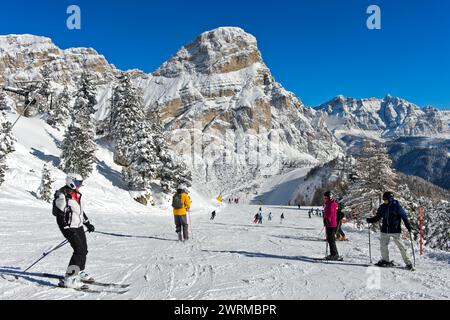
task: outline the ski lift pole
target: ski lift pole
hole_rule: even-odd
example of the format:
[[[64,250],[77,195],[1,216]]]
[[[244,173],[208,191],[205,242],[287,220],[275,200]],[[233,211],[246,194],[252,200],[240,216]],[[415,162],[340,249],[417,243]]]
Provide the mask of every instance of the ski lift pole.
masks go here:
[[[69,241],[68,240],[64,240],[64,241],[57,245],[51,249],[43,253],[41,257],[30,265],[30,266],[26,268],[23,272],[25,272],[29,270],[35,265],[42,260],[51,253],[66,245]]]

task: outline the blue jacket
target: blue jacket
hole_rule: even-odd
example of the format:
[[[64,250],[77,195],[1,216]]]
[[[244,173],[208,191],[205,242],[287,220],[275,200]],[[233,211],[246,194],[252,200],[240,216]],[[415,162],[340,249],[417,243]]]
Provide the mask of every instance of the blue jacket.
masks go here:
[[[400,204],[397,200],[392,200],[387,204],[383,204],[378,208],[376,216],[372,218],[367,219],[368,223],[373,223],[382,220],[382,225],[381,232],[390,234],[401,233],[401,221],[403,221],[407,229],[410,231],[411,227],[407,216],[404,210]]]

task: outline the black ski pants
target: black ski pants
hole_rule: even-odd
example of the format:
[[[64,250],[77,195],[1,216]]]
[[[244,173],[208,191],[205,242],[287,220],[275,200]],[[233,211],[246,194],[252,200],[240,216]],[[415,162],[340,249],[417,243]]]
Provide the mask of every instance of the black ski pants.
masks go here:
[[[327,227],[326,230],[327,241],[329,245],[330,249],[330,253],[333,257],[334,256],[338,255],[338,251],[336,245],[336,238],[335,240],[337,228],[336,227],[332,228],[333,227]]]
[[[83,227],[78,228],[60,229],[64,236],[69,242],[73,249],[73,253],[69,263],[69,267],[75,266],[79,268],[79,271],[85,271],[86,259],[88,253],[88,249],[87,244],[85,232]]]

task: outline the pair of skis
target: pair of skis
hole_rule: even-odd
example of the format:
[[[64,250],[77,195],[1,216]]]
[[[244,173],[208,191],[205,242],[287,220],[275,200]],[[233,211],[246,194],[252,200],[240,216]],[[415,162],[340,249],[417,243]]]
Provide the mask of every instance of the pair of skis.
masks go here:
[[[63,285],[62,282],[65,278],[62,276],[57,276],[45,273],[41,275],[44,277],[54,278],[60,280],[60,282],[57,287],[67,289],[72,289],[78,291],[89,293],[103,293],[107,292],[110,293],[123,294],[129,291],[130,284],[107,283],[101,282],[96,281],[84,282],[84,285],[80,288],[68,288]],[[99,289],[94,289],[90,287],[96,287]]]

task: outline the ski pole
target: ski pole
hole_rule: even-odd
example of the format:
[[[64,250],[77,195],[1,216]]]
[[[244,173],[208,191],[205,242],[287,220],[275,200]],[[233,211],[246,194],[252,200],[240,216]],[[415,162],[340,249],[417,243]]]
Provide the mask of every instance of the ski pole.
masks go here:
[[[410,241],[413,255],[414,263],[414,268],[416,264],[415,257],[415,253],[412,239],[412,235],[410,231],[409,233],[410,237]]]
[[[371,236],[370,227],[370,223],[368,227],[369,239],[369,251],[370,263],[372,264],[371,249]]]
[[[30,265],[30,266],[23,271],[24,272],[28,271],[29,270],[35,265],[42,260],[52,252],[53,252],[60,248],[64,246],[70,241],[67,240],[65,240],[59,244],[51,249],[43,253],[41,257]]]
[[[319,237],[320,237],[324,230],[325,226],[324,225],[318,236]]]
[[[188,221],[190,232],[190,236],[193,240],[194,239],[192,230],[191,217],[190,210],[188,210],[188,220],[190,221]]]

